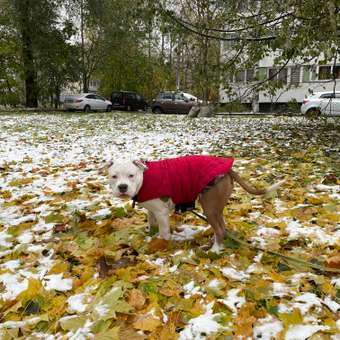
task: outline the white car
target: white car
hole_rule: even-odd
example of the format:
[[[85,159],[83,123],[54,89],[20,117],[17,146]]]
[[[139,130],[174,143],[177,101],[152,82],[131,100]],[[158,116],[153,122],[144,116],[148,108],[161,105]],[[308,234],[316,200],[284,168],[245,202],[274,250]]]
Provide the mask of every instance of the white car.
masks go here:
[[[92,93],[85,93],[77,95],[69,95],[65,96],[64,103],[64,109],[70,111],[77,110],[81,110],[85,112],[96,111],[107,111],[107,112],[112,110],[112,105],[111,101],[107,100],[103,97]]]
[[[192,101],[202,104],[203,102],[204,101],[188,93],[182,92],[184,98],[190,101]]]
[[[301,113],[308,115],[340,115],[340,92],[326,91],[328,92],[317,92],[311,95],[304,99],[301,108]]]

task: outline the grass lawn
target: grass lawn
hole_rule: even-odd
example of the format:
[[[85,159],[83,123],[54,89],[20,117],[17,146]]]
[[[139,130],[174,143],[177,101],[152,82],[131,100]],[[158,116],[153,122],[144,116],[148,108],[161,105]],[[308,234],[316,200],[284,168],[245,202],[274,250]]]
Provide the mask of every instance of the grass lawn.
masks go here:
[[[157,340],[226,339],[340,339],[340,274],[320,271],[289,262],[268,252],[272,251],[340,270],[340,251],[339,203],[340,193],[339,169],[340,119],[310,120],[300,117],[223,117],[189,120],[187,116],[116,113],[83,113],[0,114],[0,339],[153,339]],[[235,157],[235,170],[254,185],[265,186],[285,177],[286,181],[279,192],[269,197],[253,197],[237,186],[224,214],[227,226],[253,245],[265,251],[257,251],[226,238],[226,250],[220,256],[203,250],[204,246],[211,243],[212,231],[207,224],[190,213],[170,216],[174,240],[168,243],[156,239],[157,230],[145,231],[146,221],[145,211],[137,207],[133,209],[130,202],[112,197],[106,176],[97,172],[104,161],[124,156],[136,159],[157,159],[187,154],[209,154]]]

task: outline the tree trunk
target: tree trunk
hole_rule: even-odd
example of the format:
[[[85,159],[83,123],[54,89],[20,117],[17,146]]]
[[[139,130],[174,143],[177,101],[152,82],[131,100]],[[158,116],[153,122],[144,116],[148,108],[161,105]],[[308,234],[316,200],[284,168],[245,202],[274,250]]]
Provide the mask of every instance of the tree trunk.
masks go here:
[[[57,85],[55,89],[55,100],[54,105],[55,109],[58,109],[60,101],[60,87]]]
[[[83,0],[81,0],[80,9],[81,20],[80,24],[81,44],[81,53],[82,73],[82,84],[83,92],[86,93],[88,92],[88,83],[86,74],[85,63],[85,49],[84,30],[84,7]]]
[[[205,103],[208,101],[209,93],[209,84],[208,65],[208,47],[209,49],[208,43],[208,39],[206,38],[204,39],[203,52],[203,76],[203,90],[204,94],[203,99]]]
[[[15,2],[15,7],[17,11],[19,18],[20,27],[22,44],[22,59],[23,63],[26,100],[26,107],[38,107],[38,91],[36,81],[36,73],[34,64],[33,49],[31,37],[30,33],[31,29],[29,20],[30,0],[19,0]]]

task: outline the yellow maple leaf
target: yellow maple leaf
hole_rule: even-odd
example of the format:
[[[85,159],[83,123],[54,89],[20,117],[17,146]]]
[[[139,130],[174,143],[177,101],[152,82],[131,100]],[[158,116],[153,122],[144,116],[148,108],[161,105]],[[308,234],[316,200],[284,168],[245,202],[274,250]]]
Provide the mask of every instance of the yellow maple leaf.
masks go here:
[[[145,315],[147,316],[142,316],[138,318],[138,320],[133,323],[133,327],[136,329],[137,329],[145,331],[151,331],[151,332],[155,330],[161,325],[161,321],[151,315]]]

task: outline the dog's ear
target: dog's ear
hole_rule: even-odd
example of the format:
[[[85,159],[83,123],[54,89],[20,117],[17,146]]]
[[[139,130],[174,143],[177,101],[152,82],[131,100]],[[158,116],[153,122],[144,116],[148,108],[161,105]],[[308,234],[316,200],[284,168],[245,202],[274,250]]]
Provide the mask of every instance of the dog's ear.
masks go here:
[[[148,168],[144,162],[140,160],[133,160],[133,164],[139,168],[143,171],[147,170]]]
[[[105,171],[106,170],[112,166],[113,165],[113,161],[111,160],[109,161],[107,161],[103,164],[102,165],[98,170],[100,174],[103,174]]]

